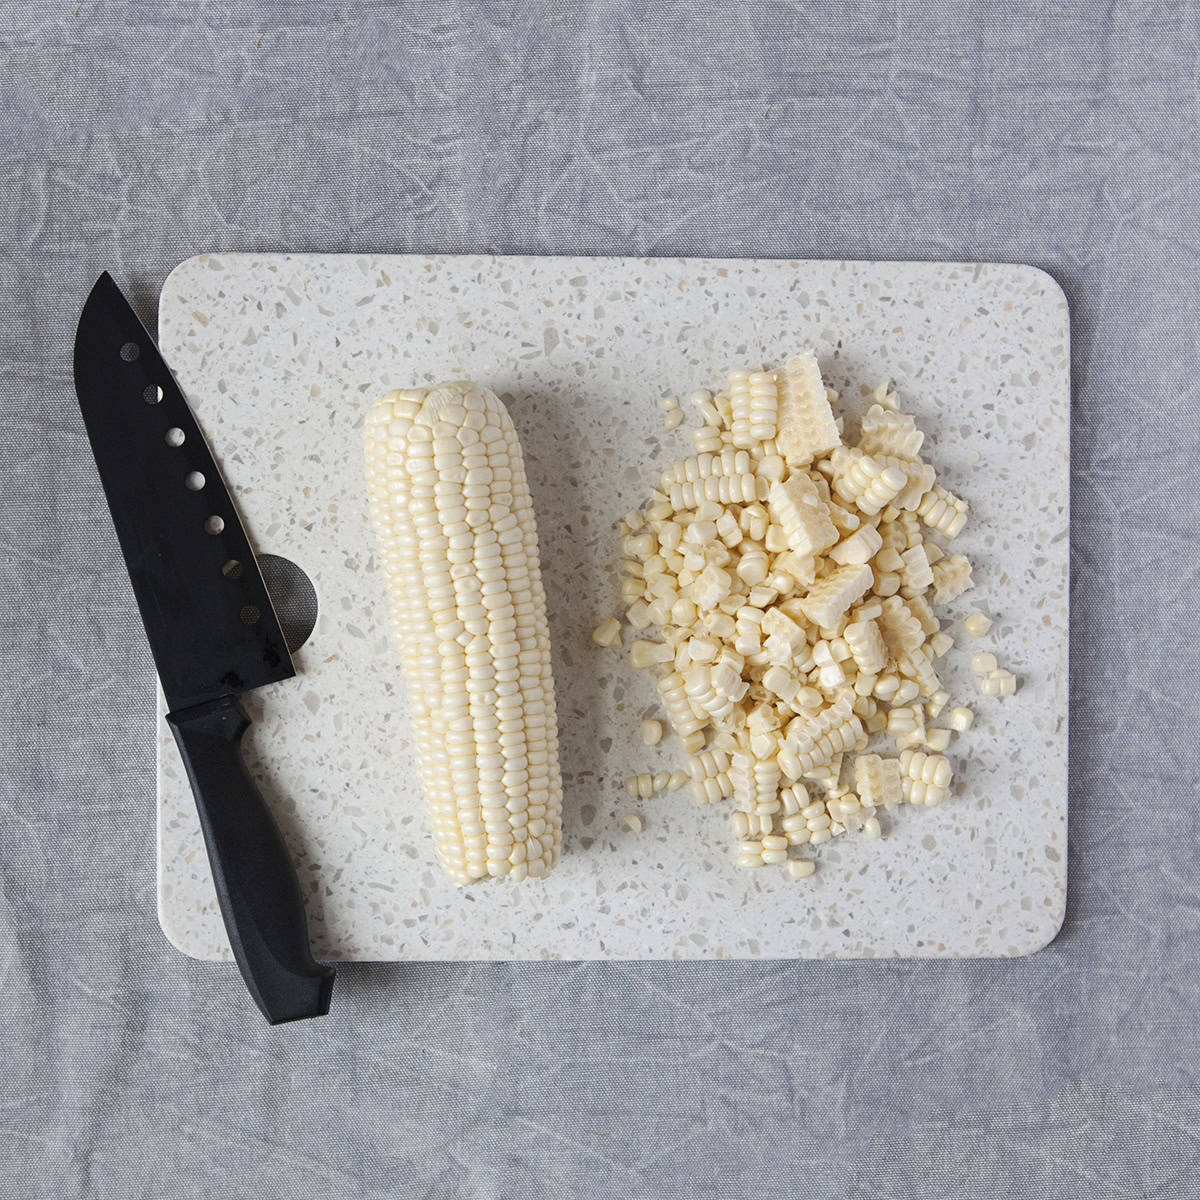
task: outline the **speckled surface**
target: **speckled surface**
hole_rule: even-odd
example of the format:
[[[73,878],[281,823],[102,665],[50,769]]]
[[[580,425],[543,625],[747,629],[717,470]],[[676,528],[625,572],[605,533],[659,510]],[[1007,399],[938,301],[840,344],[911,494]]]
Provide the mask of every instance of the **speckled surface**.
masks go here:
[[[830,262],[227,255],[189,259],[166,282],[160,310],[161,345],[209,436],[258,550],[290,557],[314,579],[321,610],[293,680],[247,697],[256,724],[247,749],[299,862],[317,953],[344,960],[1013,955],[1038,949],[1057,932],[1065,903],[1067,774],[1068,330],[1065,298],[1049,276],[1023,266]],[[952,800],[938,810],[900,810],[881,844],[843,838],[820,849],[818,875],[798,884],[778,870],[736,871],[724,809],[695,809],[684,793],[630,802],[621,785],[626,774],[673,765],[678,751],[640,746],[637,723],[653,703],[652,683],[618,652],[592,646],[590,629],[617,606],[615,519],[640,498],[665,464],[690,448],[689,427],[664,433],[657,398],[715,382],[732,366],[771,361],[811,344],[851,417],[864,407],[863,391],[890,377],[928,435],[924,452],[945,484],[970,499],[973,519],[955,545],[973,559],[977,588],[940,612],[958,618],[981,606],[998,618],[988,639],[961,639],[939,670],[955,695],[977,708],[976,726],[949,751],[958,771]],[[523,442],[539,523],[554,645],[565,791],[565,858],[548,882],[454,889],[435,867],[413,771],[399,660],[390,647],[362,480],[361,423],[370,401],[384,389],[457,376],[478,378],[505,397]],[[159,724],[159,918],[174,944],[199,958],[229,957],[192,801],[166,727]],[[1015,699],[978,698],[966,659],[974,648],[992,648],[1023,680]],[[646,827],[633,834],[620,817],[636,810]]]

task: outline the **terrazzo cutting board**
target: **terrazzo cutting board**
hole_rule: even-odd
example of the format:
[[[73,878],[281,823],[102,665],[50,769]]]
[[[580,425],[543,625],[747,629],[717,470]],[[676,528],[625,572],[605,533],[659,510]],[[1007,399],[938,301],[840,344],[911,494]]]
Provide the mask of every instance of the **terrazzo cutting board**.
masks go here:
[[[161,344],[225,473],[257,550],[296,562],[314,583],[320,609],[312,636],[296,654],[296,678],[247,697],[254,724],[247,751],[299,864],[316,954],[339,960],[994,956],[1033,952],[1055,935],[1065,907],[1067,823],[1068,317],[1064,295],[1047,275],[1025,266],[774,261],[214,255],[187,260],[166,281],[160,309]],[[951,800],[936,810],[901,808],[878,843],[847,835],[815,851],[817,875],[795,883],[780,869],[736,870],[726,808],[695,808],[686,791],[631,802],[622,787],[627,774],[677,765],[673,747],[642,748],[637,726],[654,708],[653,682],[620,652],[593,646],[589,631],[618,607],[616,518],[640,501],[667,463],[691,450],[690,426],[665,434],[657,399],[719,382],[732,367],[780,360],[811,345],[853,422],[876,384],[889,377],[928,435],[924,452],[948,487],[970,499],[972,519],[956,544],[974,561],[976,589],[940,612],[958,643],[938,669],[954,696],[976,707],[976,723],[949,751],[957,772]],[[541,535],[560,714],[565,836],[563,860],[548,881],[453,888],[435,866],[416,781],[399,659],[391,647],[363,485],[362,416],[383,390],[470,376],[504,397],[523,442]],[[170,941],[197,958],[229,958],[192,798],[166,725],[160,722],[158,792],[159,918]],[[966,660],[980,648],[993,649],[1022,679],[1013,699],[979,698]],[[978,607],[998,617],[992,635],[978,643],[962,634],[961,617]],[[645,822],[635,834],[621,820],[632,810]]]

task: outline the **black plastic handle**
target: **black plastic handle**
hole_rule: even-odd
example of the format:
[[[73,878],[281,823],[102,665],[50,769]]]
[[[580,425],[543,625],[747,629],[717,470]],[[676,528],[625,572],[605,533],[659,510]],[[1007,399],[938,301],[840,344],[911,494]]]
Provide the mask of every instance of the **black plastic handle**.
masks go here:
[[[334,968],[315,961],[310,950],[306,915],[298,878],[277,824],[241,761],[240,741],[251,723],[236,698],[227,696],[168,716],[196,800],[223,919],[240,971],[255,1001],[272,1025],[327,1014],[335,975]]]

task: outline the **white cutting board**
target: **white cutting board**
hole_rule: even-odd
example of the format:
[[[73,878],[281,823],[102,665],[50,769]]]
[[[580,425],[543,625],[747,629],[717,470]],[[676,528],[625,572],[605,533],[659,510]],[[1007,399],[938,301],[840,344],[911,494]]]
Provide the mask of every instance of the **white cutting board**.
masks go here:
[[[238,501],[256,550],[289,557],[313,579],[321,607],[313,635],[296,655],[297,677],[247,697],[255,725],[247,747],[299,864],[316,954],[340,960],[998,956],[1035,951],[1058,931],[1065,905],[1067,828],[1068,316],[1064,294],[1048,276],[1028,266],[787,261],[209,255],[185,261],[165,283],[160,310],[161,343]],[[971,501],[971,521],[956,545],[973,559],[977,588],[944,611],[960,642],[938,669],[956,697],[977,708],[976,726],[950,749],[957,772],[953,798],[938,810],[901,808],[878,843],[847,835],[815,851],[818,874],[797,884],[780,869],[736,870],[726,808],[694,808],[686,790],[640,802],[625,797],[625,776],[678,764],[677,749],[641,747],[637,725],[654,704],[653,682],[621,653],[593,646],[589,631],[618,607],[616,519],[640,500],[668,462],[691,450],[690,426],[665,434],[657,401],[668,390],[684,395],[747,363],[772,363],[811,345],[853,419],[878,381],[891,378],[928,435],[925,453],[947,485]],[[539,523],[554,650],[565,796],[565,854],[549,881],[453,888],[436,868],[416,782],[399,660],[390,645],[363,484],[361,426],[368,404],[386,389],[470,376],[504,397],[523,442]],[[159,917],[170,941],[194,957],[229,958],[192,800],[170,735],[160,724],[158,801]],[[978,698],[966,659],[989,647],[1022,678],[1018,696],[1003,701]],[[961,633],[961,617],[979,606],[998,616],[992,636],[977,644]],[[620,817],[639,812],[646,827],[634,834]]]

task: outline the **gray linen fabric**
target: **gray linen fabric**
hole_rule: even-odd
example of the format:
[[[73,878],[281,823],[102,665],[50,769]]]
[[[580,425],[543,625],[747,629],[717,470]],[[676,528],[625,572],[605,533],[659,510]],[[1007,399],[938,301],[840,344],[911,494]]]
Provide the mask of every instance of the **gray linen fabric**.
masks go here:
[[[1200,885],[1196,783],[1198,352],[1198,8],[1192,3],[821,4],[781,1],[321,5],[295,0],[226,5],[189,0],[0,2],[0,538],[0,635],[6,650],[0,744],[0,1197],[968,1197],[1194,1197],[1200,1161]],[[234,970],[184,960],[160,936],[154,913],[151,667],[74,403],[68,349],[81,298],[100,270],[111,268],[150,321],[165,273],[195,251],[241,249],[952,258],[1031,262],[1054,273],[1071,296],[1074,325],[1072,877],[1067,926],[1052,947],[1024,961],[344,967],[330,1020],[270,1030],[248,1002]]]

